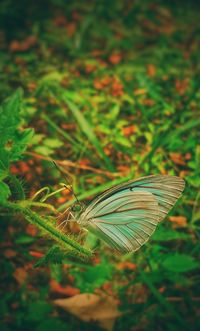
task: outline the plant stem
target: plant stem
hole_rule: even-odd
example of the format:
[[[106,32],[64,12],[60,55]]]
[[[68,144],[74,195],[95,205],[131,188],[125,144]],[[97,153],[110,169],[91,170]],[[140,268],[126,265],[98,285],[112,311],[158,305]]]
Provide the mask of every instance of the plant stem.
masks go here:
[[[13,203],[11,202],[4,202],[3,207],[22,213],[26,219],[26,220],[35,225],[48,235],[50,237],[54,240],[58,242],[62,247],[68,250],[69,250],[69,246],[74,248],[75,250],[84,255],[88,257],[92,257],[92,252],[89,250],[83,247],[78,243],[74,240],[70,238],[65,234],[55,227],[54,224],[43,218],[35,212],[34,212],[27,207],[24,207],[24,202]]]

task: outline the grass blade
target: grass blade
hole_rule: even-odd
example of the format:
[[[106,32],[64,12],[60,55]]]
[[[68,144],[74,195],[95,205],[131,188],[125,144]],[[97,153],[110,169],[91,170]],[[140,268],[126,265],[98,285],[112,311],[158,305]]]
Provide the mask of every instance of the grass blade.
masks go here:
[[[105,183],[95,188],[85,192],[79,196],[78,197],[78,198],[80,201],[86,199],[91,196],[94,196],[100,193],[101,193],[107,189],[119,184],[127,181],[131,179],[133,177],[129,175],[130,176],[125,177],[121,177],[108,183]],[[59,207],[58,210],[61,211],[65,210],[67,208],[75,202],[76,202],[76,199],[73,199]]]
[[[93,129],[92,128],[83,115],[76,105],[65,95],[63,98],[64,102],[68,105],[69,108],[76,120],[79,126],[83,132],[87,137],[91,144],[94,146],[98,153],[100,157],[104,162],[108,169],[112,171],[114,168],[110,160],[106,155],[103,150],[102,147],[94,133]]]

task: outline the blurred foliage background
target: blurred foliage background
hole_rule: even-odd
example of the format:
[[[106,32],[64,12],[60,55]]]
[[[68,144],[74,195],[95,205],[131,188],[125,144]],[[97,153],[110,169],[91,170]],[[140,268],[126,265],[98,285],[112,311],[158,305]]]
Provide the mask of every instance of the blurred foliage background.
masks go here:
[[[0,183],[1,193],[0,202],[30,199],[40,189],[47,186],[53,191],[59,190],[63,177],[48,159],[53,157],[71,179],[76,194],[87,203],[96,194],[113,185],[129,179],[151,174],[164,174],[177,175],[187,180],[184,194],[168,217],[162,222],[150,241],[135,254],[118,255],[89,233],[86,237],[84,245],[96,250],[93,258],[88,261],[64,255],[54,243],[33,225],[29,224],[18,214],[1,208],[1,290],[0,307],[2,331],[19,330],[54,331],[94,330],[132,330],[137,331],[164,330],[198,330],[200,326],[198,318],[200,297],[197,290],[199,285],[198,270],[199,242],[200,130],[199,103],[200,99],[199,42],[200,37],[199,8],[197,1],[92,1],[66,1],[62,0],[24,1],[2,0],[0,6],[0,101],[12,95],[10,101],[4,102],[0,112]],[[74,199],[66,189],[47,199],[50,205],[62,212]],[[85,234],[80,235],[80,229],[74,224],[67,230],[83,244]],[[49,214],[43,208],[39,213],[45,217]],[[20,91],[19,87],[24,90],[23,99]]]

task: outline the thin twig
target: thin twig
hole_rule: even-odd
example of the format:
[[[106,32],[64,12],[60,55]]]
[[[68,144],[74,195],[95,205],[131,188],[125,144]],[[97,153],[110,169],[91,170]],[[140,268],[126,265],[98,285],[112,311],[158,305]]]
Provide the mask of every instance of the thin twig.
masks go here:
[[[122,173],[113,173],[108,171],[95,168],[87,165],[83,165],[75,163],[69,160],[55,160],[57,164],[58,164],[64,167],[69,167],[78,168],[80,169],[92,171],[94,173],[106,175],[108,177],[119,177],[123,175]],[[46,156],[33,152],[25,152],[24,154],[31,156],[38,159],[45,160],[52,162],[52,159]]]

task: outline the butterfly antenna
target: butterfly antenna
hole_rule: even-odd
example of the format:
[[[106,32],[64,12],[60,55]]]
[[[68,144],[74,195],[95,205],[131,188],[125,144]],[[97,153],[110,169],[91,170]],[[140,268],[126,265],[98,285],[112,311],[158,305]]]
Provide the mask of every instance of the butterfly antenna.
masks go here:
[[[73,187],[69,179],[66,175],[66,174],[60,166],[58,166],[58,165],[53,159],[52,161],[55,166],[63,175],[65,179],[65,180],[70,187],[70,190],[68,186],[67,188],[67,185],[64,186],[68,189],[69,189],[74,196],[78,204],[79,202],[80,206],[81,204],[78,198],[73,189]]]

